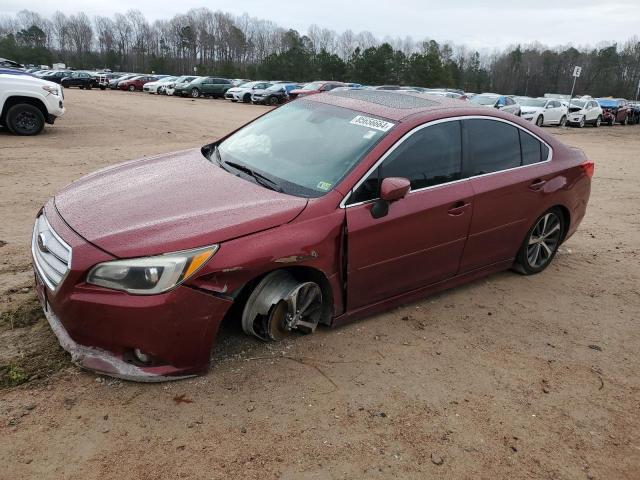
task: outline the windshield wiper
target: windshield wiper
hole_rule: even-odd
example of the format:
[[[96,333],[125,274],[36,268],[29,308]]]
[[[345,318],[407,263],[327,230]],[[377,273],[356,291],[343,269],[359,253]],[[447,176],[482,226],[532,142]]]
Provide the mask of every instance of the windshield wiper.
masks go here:
[[[215,151],[221,164],[230,166],[254,178],[257,183],[266,188],[282,193],[284,192],[282,188],[275,182],[267,177],[253,170],[247,166],[233,162],[227,161],[222,160],[218,151],[217,146]]]

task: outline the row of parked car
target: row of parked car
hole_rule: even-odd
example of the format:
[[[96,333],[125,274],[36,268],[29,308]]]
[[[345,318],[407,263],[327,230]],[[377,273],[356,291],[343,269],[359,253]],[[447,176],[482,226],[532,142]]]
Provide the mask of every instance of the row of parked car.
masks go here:
[[[59,70],[45,70],[39,71],[35,69],[28,73],[37,77],[60,84],[67,88],[76,87],[82,89],[96,88],[129,91],[142,91],[152,94],[198,98],[203,97],[224,98],[234,102],[273,105],[277,105],[299,97],[339,89],[364,89],[413,92],[422,94],[443,96],[470,102],[477,105],[498,109],[519,116],[539,126],[569,125],[578,127],[623,124],[640,124],[640,104],[621,99],[608,98],[576,97],[570,99],[566,96],[549,94],[538,98],[490,93],[474,94],[457,89],[429,88],[414,86],[388,85],[372,86],[334,81],[315,81],[307,83],[279,80],[275,81],[240,79],[230,79],[213,76],[184,75],[180,76],[130,73]]]
[[[640,103],[630,102],[624,99],[604,98],[593,98],[589,96],[583,96],[572,98],[550,95],[538,98],[502,95],[491,93],[477,94],[468,94],[472,103],[502,110],[521,117],[534,123],[539,126],[556,125],[569,125],[579,127],[587,125],[598,127],[603,123],[611,126],[618,123],[623,125],[640,123]]]

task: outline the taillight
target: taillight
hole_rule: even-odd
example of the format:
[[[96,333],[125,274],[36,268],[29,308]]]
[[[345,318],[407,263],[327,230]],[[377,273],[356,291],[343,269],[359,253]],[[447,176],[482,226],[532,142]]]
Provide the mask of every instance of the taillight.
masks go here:
[[[580,167],[589,178],[592,178],[593,174],[594,174],[595,166],[594,162],[590,161],[585,161],[584,163],[580,164]]]

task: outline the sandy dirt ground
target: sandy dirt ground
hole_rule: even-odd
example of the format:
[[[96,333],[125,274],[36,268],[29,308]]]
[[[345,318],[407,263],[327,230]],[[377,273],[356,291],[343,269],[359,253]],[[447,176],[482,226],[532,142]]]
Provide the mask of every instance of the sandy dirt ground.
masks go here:
[[[565,142],[583,149],[596,164],[591,203],[580,230],[562,248],[553,265],[540,275],[525,277],[506,272],[354,324],[275,344],[265,344],[242,335],[234,324],[223,331],[212,370],[203,377],[168,384],[142,385],[104,378],[76,369],[58,346],[38,308],[32,288],[28,248],[34,214],[45,201],[68,182],[95,169],[129,159],[200,145],[266,111],[265,107],[231,104],[221,100],[191,100],[118,92],[67,90],[67,115],[37,138],[18,138],[0,130],[0,375],[0,479],[310,479],[412,478],[465,479],[640,479],[640,188],[640,126],[551,130]]]

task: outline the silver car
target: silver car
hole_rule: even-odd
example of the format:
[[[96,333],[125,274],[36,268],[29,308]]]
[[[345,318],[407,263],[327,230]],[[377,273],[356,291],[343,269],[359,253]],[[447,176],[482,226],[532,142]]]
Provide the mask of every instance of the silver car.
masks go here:
[[[470,100],[471,103],[488,107],[494,108],[511,113],[517,116],[521,116],[521,107],[513,98],[503,95],[492,93],[485,93],[473,96]]]

